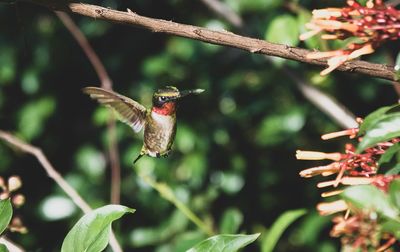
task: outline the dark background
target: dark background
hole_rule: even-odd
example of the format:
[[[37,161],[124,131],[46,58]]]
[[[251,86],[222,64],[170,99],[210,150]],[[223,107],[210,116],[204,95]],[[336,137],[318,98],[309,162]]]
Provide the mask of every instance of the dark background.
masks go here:
[[[173,85],[181,89],[204,88],[205,93],[181,101],[178,113],[178,130],[173,154],[166,159],[142,158],[137,166],[173,188],[180,199],[202,218],[211,221],[220,232],[264,233],[281,213],[291,209],[306,208],[310,212],[285,231],[275,251],[337,251],[339,241],[329,237],[330,217],[319,217],[314,208],[320,200],[320,191],[316,187],[319,178],[306,180],[299,177],[298,172],[304,168],[325,164],[326,162],[297,161],[294,154],[297,149],[329,151],[342,151],[346,138],[322,142],[319,135],[342,129],[301,95],[294,83],[280,70],[283,64],[318,88],[333,96],[358,116],[364,116],[381,106],[396,103],[397,96],[389,82],[353,74],[336,72],[326,77],[318,76],[322,68],[288,61],[266,61],[264,57],[235,49],[217,46],[127,26],[117,25],[80,16],[73,16],[104,64],[114,83],[114,90],[150,107],[153,90],[166,85]],[[84,86],[99,86],[100,81],[82,50],[54,13],[42,7],[24,3],[0,5],[0,129],[13,132],[19,137],[41,148],[51,162],[93,207],[99,207],[109,203],[110,187],[110,168],[107,149],[107,131],[108,111],[99,106],[80,91]],[[122,169],[121,204],[137,209],[134,215],[124,217],[114,224],[117,236],[127,251],[183,251],[206,237],[171,205],[138,177],[131,164],[140,150],[142,134],[135,135],[128,126],[117,122],[118,144]],[[30,251],[58,251],[67,232],[82,214],[47,175],[34,157],[16,151],[0,142],[0,176],[19,175],[23,181],[22,193],[27,197],[26,204],[16,211],[29,230],[28,234],[7,233],[9,237]],[[264,38],[272,22],[286,16],[287,30],[304,31],[300,16],[312,9],[338,5],[337,1],[294,1],[226,0],[243,18],[247,33],[253,37]],[[200,1],[169,0],[165,1],[138,0],[134,1],[109,0],[86,2],[121,10],[128,8],[141,15],[212,28],[220,28],[240,33],[213,13]],[[396,46],[389,44],[367,59],[376,62],[388,62]],[[296,39],[298,35],[283,30],[270,31],[279,40],[279,34],[288,37],[291,44],[306,47],[311,46]],[[287,7],[288,2],[304,7],[301,13]],[[248,247],[248,251],[259,251],[259,242]],[[325,43],[315,39],[317,46]],[[234,227],[225,228],[227,222]]]

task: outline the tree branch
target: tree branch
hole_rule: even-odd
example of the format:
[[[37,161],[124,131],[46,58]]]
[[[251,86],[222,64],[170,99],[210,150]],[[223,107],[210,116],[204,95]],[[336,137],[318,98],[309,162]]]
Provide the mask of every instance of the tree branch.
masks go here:
[[[262,40],[242,36],[226,31],[217,31],[195,26],[183,24],[165,20],[145,17],[128,10],[128,12],[118,11],[94,5],[79,3],[73,3],[64,1],[40,0],[21,0],[23,1],[41,5],[54,10],[70,12],[97,19],[122,24],[134,26],[150,30],[156,32],[170,34],[214,44],[228,46],[248,51],[254,53],[262,54],[284,58],[314,65],[327,66],[326,60],[318,59],[309,59],[305,56],[312,51],[280,44],[272,43]],[[381,78],[389,80],[395,80],[395,71],[393,67],[388,65],[372,63],[358,60],[354,60],[341,65],[338,70],[362,74],[373,77]]]
[[[8,251],[17,252],[25,252],[25,250],[15,243],[4,236],[0,236],[0,244],[4,244],[7,247]]]
[[[358,127],[358,123],[356,122],[355,117],[346,107],[337,101],[332,97],[313,86],[306,81],[297,73],[289,68],[284,64],[281,68],[283,73],[293,80],[297,87],[306,99],[307,99],[319,109],[327,115],[334,121],[339,125],[344,128],[353,128]],[[237,29],[242,30],[243,28],[242,26],[235,23],[228,19],[229,16],[234,16],[239,21],[238,23],[242,24],[244,23],[241,17],[234,12],[231,8],[219,0],[200,0],[203,2],[213,11],[218,14],[220,9],[226,10],[226,16],[222,16],[223,18]],[[269,62],[271,62],[271,58],[265,55],[265,59]]]
[[[81,210],[85,213],[92,211],[91,207],[87,203],[78,193],[73,187],[69,185],[67,181],[59,174],[49,161],[40,148],[36,147],[25,142],[19,139],[11,134],[4,131],[0,130],[0,139],[8,143],[17,148],[21,151],[28,153],[36,157],[39,162],[45,170],[48,176],[54,180],[61,188]],[[115,252],[123,252],[115,236],[112,231],[110,238],[110,245]]]
[[[105,89],[112,90],[113,83],[100,59],[94,50],[85,36],[74,22],[70,16],[64,12],[56,11],[56,14],[60,19],[73,36],[80,46],[84,52],[91,63],[101,82],[101,87]],[[117,142],[116,137],[116,130],[115,119],[112,115],[108,122],[108,147],[109,157],[111,169],[111,203],[116,204],[120,204],[120,169],[119,154]]]

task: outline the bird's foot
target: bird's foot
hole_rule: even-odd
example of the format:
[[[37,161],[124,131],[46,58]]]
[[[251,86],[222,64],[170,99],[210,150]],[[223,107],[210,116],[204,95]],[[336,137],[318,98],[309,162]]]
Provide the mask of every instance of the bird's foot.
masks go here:
[[[171,152],[171,150],[167,150],[166,152],[160,153],[156,153],[156,157],[158,158],[163,157],[165,158],[169,156]]]

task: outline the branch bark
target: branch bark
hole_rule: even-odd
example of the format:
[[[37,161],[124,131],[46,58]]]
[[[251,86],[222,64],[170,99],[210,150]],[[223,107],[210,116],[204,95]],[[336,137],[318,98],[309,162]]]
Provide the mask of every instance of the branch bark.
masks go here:
[[[4,244],[7,248],[9,251],[16,252],[25,252],[25,250],[21,247],[12,241],[7,238],[8,237],[2,236],[0,238],[0,244]]]
[[[175,35],[214,44],[232,47],[248,51],[252,53],[262,54],[284,58],[310,64],[327,67],[326,60],[318,59],[309,59],[305,56],[312,51],[280,44],[271,43],[266,41],[238,35],[227,31],[217,31],[195,26],[177,23],[170,21],[142,16],[129,10],[127,12],[114,10],[94,5],[64,1],[40,0],[21,0],[23,1],[41,5],[56,11],[62,11],[74,13],[100,20],[139,27],[155,32]],[[387,79],[392,81],[396,79],[394,67],[388,65],[372,63],[358,60],[347,62],[336,69],[342,71],[363,74],[372,77]]]

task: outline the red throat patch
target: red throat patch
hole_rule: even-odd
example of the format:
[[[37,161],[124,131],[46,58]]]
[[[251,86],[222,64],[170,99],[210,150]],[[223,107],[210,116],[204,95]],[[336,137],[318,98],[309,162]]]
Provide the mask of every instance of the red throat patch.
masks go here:
[[[175,102],[167,102],[163,104],[162,107],[153,107],[152,110],[154,112],[161,115],[170,115],[174,114],[176,110],[176,106]]]

